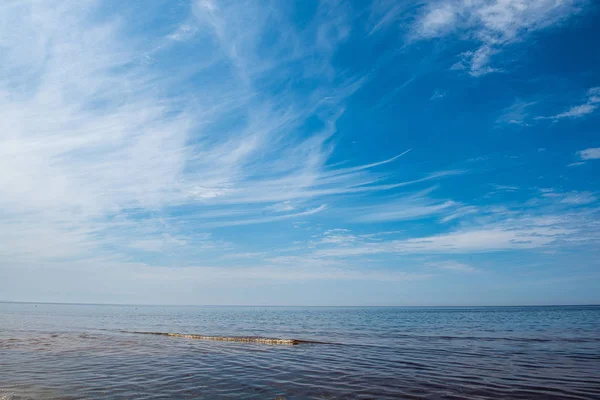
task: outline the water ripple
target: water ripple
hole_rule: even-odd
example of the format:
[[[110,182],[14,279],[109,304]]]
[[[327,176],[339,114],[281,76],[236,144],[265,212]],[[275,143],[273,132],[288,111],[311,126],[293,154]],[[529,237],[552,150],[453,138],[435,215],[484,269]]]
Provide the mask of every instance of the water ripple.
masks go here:
[[[431,312],[419,314],[422,319],[396,311],[382,313],[379,320],[361,309],[339,318],[339,311],[289,311],[271,316],[275,329],[268,331],[261,316],[258,323],[251,324],[252,311],[235,310],[216,313],[213,320],[201,310],[185,319],[178,315],[178,323],[170,326],[182,332],[207,331],[210,337],[233,337],[237,333],[254,337],[304,337],[308,342],[334,340],[342,345],[325,343],[303,346],[266,346],[260,341],[171,340],[163,335],[137,335],[114,329],[120,325],[137,332],[163,332],[170,311],[145,310],[141,318],[132,322],[128,308],[112,320],[108,317],[100,318],[95,313],[116,314],[115,310],[84,310],[89,317],[70,310],[77,318],[68,319],[63,311],[60,325],[38,315],[26,322],[22,314],[0,314],[0,400],[51,399],[281,399],[585,399],[600,398],[600,349],[597,330],[600,313],[552,315],[552,320],[565,319],[564,324],[542,332],[537,332],[538,318],[534,312],[525,313],[528,318],[505,322],[511,316],[479,313],[469,323],[486,329],[468,329],[445,314],[436,315],[438,335],[429,329]],[[230,313],[244,320],[244,324],[229,330],[222,322],[234,320]],[[297,317],[306,328],[294,329],[293,322]],[[56,318],[57,310],[50,310],[47,315]],[[397,334],[402,325],[405,334]],[[360,315],[367,315],[368,325]],[[502,325],[493,325],[499,318]]]

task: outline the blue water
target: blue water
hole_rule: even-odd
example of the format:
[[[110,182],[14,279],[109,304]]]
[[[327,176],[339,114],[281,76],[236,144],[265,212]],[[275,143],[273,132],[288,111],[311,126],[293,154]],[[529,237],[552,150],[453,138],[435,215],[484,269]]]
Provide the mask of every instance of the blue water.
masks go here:
[[[397,399],[600,399],[600,306],[565,307],[404,308],[203,307],[114,306],[0,303],[0,399],[77,398],[122,399]],[[293,346],[209,341],[127,333],[122,331],[176,332],[218,336],[258,336],[323,341],[327,344],[304,344]]]

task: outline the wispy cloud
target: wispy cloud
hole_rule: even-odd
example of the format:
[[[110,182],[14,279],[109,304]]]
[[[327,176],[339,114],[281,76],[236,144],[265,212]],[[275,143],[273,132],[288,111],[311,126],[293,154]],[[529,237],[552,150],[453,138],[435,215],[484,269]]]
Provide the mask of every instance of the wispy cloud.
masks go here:
[[[419,3],[405,2],[400,2],[392,0],[374,0],[371,4],[370,17],[368,27],[368,34],[371,35],[386,29],[391,25],[400,24],[407,20],[407,15],[409,15],[412,8],[419,5]]]
[[[600,159],[600,148],[589,148],[577,152],[576,155],[579,161],[575,161],[568,164],[567,167],[573,167],[585,165],[587,161],[591,160]]]
[[[510,106],[504,109],[496,121],[499,124],[511,124],[523,126],[532,126],[536,121],[545,120],[549,120],[556,121],[564,119],[577,119],[595,112],[600,102],[600,88],[594,87],[587,90],[585,97],[585,103],[572,106],[565,111],[551,116],[535,116],[530,109],[531,107],[539,104],[539,101],[527,101],[517,100]]]
[[[597,217],[598,209],[591,206],[598,201],[596,194],[588,192],[559,192],[552,190],[542,192],[542,200],[537,199],[520,204],[513,204],[510,208],[494,206],[481,207],[463,206],[444,218],[456,218],[461,220],[457,227],[446,232],[422,237],[415,237],[404,232],[396,233],[395,237],[384,241],[374,240],[372,236],[363,234],[357,235],[350,232],[341,233],[337,241],[320,241],[315,252],[319,257],[329,257],[342,258],[383,254],[413,255],[420,254],[456,254],[489,253],[509,251],[525,251],[564,248],[598,242],[600,238],[600,225],[594,222]],[[352,243],[341,247],[340,243]]]
[[[470,273],[479,272],[479,269],[467,264],[454,261],[447,261],[443,262],[431,263],[429,265],[440,269],[464,273]]]
[[[373,210],[355,219],[360,222],[373,222],[396,221],[418,219],[434,215],[438,215],[443,212],[456,207],[456,203],[449,201],[440,202],[433,204],[425,204],[424,202],[416,200],[400,201],[378,206]]]
[[[595,202],[599,199],[593,193],[587,192],[571,192],[564,195],[561,200],[562,203],[574,205],[587,205]]]
[[[324,257],[343,257],[382,254],[444,254],[490,252],[539,249],[554,244],[561,240],[567,239],[571,235],[577,233],[576,229],[556,222],[547,224],[543,219],[539,220],[526,218],[489,226],[485,228],[475,228],[458,230],[451,233],[415,238],[392,240],[383,243],[371,242],[366,242],[359,246],[343,248],[330,248],[318,250],[317,255]]]
[[[527,121],[530,119],[530,113],[528,109],[538,103],[537,101],[529,102],[522,101],[517,99],[512,105],[503,110],[501,114],[496,121],[497,123],[502,124],[511,124],[523,126],[527,126],[531,124]]]
[[[600,159],[600,147],[596,148],[590,148],[582,150],[577,153],[579,157],[583,160],[589,160]]]
[[[536,117],[539,119],[548,119],[557,120],[567,118],[579,118],[591,113],[594,112],[597,106],[593,104],[582,104],[584,105],[573,106],[568,110],[562,113],[557,114],[553,116],[547,117]]]
[[[551,27],[579,12],[586,2],[574,0],[563,1],[547,0],[532,1],[514,0],[491,1],[483,0],[468,0],[448,1],[434,0],[427,2],[413,24],[412,31],[413,38],[419,40],[437,38],[454,34],[465,40],[477,43],[477,47],[460,55],[461,60],[453,66],[453,69],[466,69],[473,76],[481,76],[489,73],[502,71],[502,68],[492,66],[493,57],[515,43],[522,41],[534,32]]]
[[[499,191],[514,192],[520,190],[520,187],[512,185],[505,185],[493,184],[492,186],[495,190]]]
[[[365,223],[374,222],[384,222],[414,220],[435,217],[447,217],[458,212],[462,207],[462,205],[452,200],[441,200],[430,197],[430,194],[438,188],[434,186],[427,189],[394,198],[388,201],[380,200],[376,205],[360,207],[352,210],[352,214],[358,215],[353,221]]]
[[[235,220],[222,219],[212,222],[208,222],[201,225],[205,228],[210,228],[245,225],[258,224],[279,221],[299,217],[312,215],[321,212],[327,208],[326,204],[321,206],[297,213],[290,213],[282,215],[267,216],[263,217],[246,219],[233,219]]]
[[[537,119],[548,119],[556,121],[562,119],[573,119],[580,118],[589,114],[593,113],[598,107],[598,103],[600,103],[600,87],[590,88],[587,92],[587,101],[586,103],[570,107],[569,109],[561,113],[551,116],[541,116],[535,118]]]
[[[430,100],[440,100],[446,97],[446,93],[437,89],[436,89],[433,94],[430,98]]]
[[[349,37],[349,16],[343,4],[321,4],[306,28],[298,31],[279,7],[260,8],[253,2],[222,2],[198,1],[161,36],[151,36],[128,25],[126,15],[107,14],[98,20],[95,2],[64,1],[49,3],[6,2],[0,5],[3,62],[0,68],[0,168],[10,174],[0,174],[0,234],[5,238],[0,253],[13,260],[16,253],[28,258],[97,256],[131,249],[157,251],[171,248],[206,248],[214,238],[206,235],[211,228],[265,223],[309,216],[325,210],[324,197],[377,192],[437,178],[435,174],[407,182],[384,182],[390,176],[376,172],[376,168],[396,160],[406,152],[384,161],[352,166],[329,166],[337,121],[344,113],[344,101],[362,86],[362,76],[340,79],[331,61],[337,47]],[[293,76],[316,83],[307,91],[295,91],[289,78]],[[168,62],[172,53],[195,54],[194,60],[183,65]],[[309,119],[318,127],[308,130],[303,126]],[[260,46],[268,36],[270,47]],[[201,90],[191,83],[202,81]],[[188,221],[199,222],[192,230]]]
[[[449,222],[468,215],[473,214],[478,212],[478,208],[474,206],[461,206],[456,209],[442,218],[441,219],[442,222]]]

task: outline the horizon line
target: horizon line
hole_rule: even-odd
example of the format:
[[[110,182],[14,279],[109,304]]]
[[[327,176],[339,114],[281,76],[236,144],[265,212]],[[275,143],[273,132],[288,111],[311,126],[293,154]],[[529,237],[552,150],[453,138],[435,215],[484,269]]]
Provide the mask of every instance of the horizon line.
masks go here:
[[[37,301],[22,301],[0,300],[0,303],[9,304],[25,304],[68,305],[97,306],[158,307],[259,307],[282,308],[286,307],[305,308],[398,308],[402,307],[407,308],[422,308],[426,307],[431,308],[476,308],[511,307],[599,307],[600,303],[538,304],[517,304],[505,305],[501,304],[493,305],[400,305],[271,305],[249,304],[245,305],[237,304],[156,304],[122,303],[97,303],[75,302],[59,302]]]

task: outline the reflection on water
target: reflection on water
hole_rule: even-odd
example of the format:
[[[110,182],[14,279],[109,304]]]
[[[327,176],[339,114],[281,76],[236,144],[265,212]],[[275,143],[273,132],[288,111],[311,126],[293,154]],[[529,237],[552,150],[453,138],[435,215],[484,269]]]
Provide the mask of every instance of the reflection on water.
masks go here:
[[[588,399],[600,397],[600,307],[424,308],[281,308],[247,307],[154,307],[24,304],[0,303],[0,399],[156,398],[347,399],[405,399]],[[122,331],[175,332],[212,336],[237,336],[270,337],[337,343],[306,344],[294,346],[197,340],[157,335],[136,335]]]

